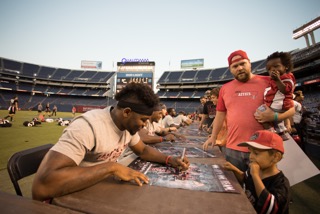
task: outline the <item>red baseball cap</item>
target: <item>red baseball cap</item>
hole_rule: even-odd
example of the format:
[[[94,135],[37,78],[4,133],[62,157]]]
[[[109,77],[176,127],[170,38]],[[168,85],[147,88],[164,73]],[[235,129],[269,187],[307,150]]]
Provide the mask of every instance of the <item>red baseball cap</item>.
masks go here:
[[[229,66],[233,63],[234,63],[240,60],[245,59],[249,60],[249,59],[246,52],[242,50],[238,50],[233,52],[229,55],[228,60]]]
[[[277,134],[273,132],[266,130],[258,130],[260,131],[256,131],[250,138],[248,142],[243,142],[237,145],[242,147],[246,147],[250,146],[258,149],[267,150],[274,149],[279,151],[282,153],[284,153],[284,149],[283,142],[282,138]]]

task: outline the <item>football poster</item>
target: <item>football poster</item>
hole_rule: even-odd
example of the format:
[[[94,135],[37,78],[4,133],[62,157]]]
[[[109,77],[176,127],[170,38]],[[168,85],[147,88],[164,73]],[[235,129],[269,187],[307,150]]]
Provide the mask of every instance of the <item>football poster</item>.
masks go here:
[[[220,167],[219,165],[212,165],[196,163],[191,163],[187,171],[180,171],[179,169],[168,166],[163,165],[156,163],[147,162],[137,158],[128,166],[131,168],[137,170],[145,174],[149,177],[149,184],[147,185],[152,185],[170,188],[178,188],[183,189],[203,191],[212,192],[224,192],[239,193],[239,191],[235,189],[231,182],[229,181],[228,177]]]

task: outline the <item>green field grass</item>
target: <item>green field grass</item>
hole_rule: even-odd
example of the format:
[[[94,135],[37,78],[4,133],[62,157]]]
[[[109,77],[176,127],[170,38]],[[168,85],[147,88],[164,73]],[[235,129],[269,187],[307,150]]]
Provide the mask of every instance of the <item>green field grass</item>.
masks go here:
[[[31,119],[38,116],[38,112],[34,111],[18,111],[14,118],[12,127],[4,128],[0,128],[1,143],[0,144],[0,170],[6,169],[7,162],[10,156],[14,153],[25,149],[30,148],[41,145],[50,143],[55,144],[60,136],[62,132],[65,127],[57,125],[57,122],[49,123],[44,122],[40,125],[33,127],[27,127],[23,126],[23,122],[33,120]],[[58,112],[56,117],[51,118],[56,118],[60,117],[65,118],[71,118],[72,114],[69,112]],[[0,117],[3,118],[8,114],[8,110],[0,110]]]
[[[10,193],[15,194],[15,191],[11,182],[9,176],[7,172],[7,163],[12,154],[19,151],[26,149],[35,147],[41,145],[50,143],[55,144],[61,135],[63,130],[65,127],[58,125],[57,122],[49,123],[44,122],[40,125],[33,127],[27,127],[23,126],[23,122],[33,120],[31,119],[38,116],[38,112],[34,111],[20,111],[15,115],[12,127],[2,128],[0,126],[0,191],[4,191]],[[33,178],[33,174],[19,181],[20,187],[25,197],[31,198],[31,186]],[[72,118],[72,113],[68,112],[58,112],[57,115],[51,118],[55,119],[59,117],[66,118]],[[8,114],[8,110],[0,110],[0,117],[3,118]],[[75,115],[79,115],[79,113]]]

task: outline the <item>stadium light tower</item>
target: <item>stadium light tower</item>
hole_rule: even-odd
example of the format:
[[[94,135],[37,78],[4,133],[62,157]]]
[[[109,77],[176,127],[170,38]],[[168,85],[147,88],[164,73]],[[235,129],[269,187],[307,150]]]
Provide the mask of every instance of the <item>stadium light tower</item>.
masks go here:
[[[304,36],[306,41],[307,47],[310,47],[310,43],[308,35],[310,35],[312,41],[312,45],[314,45],[316,44],[314,34],[313,32],[320,27],[320,17],[318,17],[313,20],[305,24],[298,28],[293,31],[293,35],[292,37],[293,39],[297,39],[303,36]]]

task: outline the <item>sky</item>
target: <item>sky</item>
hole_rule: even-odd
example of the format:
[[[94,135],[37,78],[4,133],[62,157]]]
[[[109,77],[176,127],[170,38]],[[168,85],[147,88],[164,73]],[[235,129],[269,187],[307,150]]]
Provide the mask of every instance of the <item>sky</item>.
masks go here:
[[[0,0],[0,57],[47,66],[72,69],[80,69],[82,60],[102,61],[102,69],[108,71],[116,71],[116,62],[120,62],[123,58],[130,59],[145,59],[156,62],[155,83],[160,78],[164,71],[180,70],[181,60],[194,59],[204,59],[204,68],[213,68],[228,67],[227,58],[230,53],[239,49],[245,50],[252,62],[263,59],[275,51],[287,51],[306,48],[305,38],[295,40],[291,38],[293,30],[320,16],[320,0],[241,0],[184,0],[165,0],[157,1],[147,0],[123,1],[109,0]],[[320,28],[315,33],[316,42],[320,42]]]

